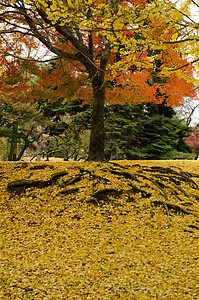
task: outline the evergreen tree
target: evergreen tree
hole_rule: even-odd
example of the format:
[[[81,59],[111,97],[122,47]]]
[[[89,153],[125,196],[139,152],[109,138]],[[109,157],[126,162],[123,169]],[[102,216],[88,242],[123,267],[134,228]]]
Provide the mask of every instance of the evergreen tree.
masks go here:
[[[185,153],[184,157],[189,157],[185,154],[191,153],[191,149],[186,144],[183,139],[189,131],[189,128],[176,118],[174,118],[175,114],[174,110],[170,107],[167,107],[162,104],[160,105],[155,105],[151,103],[143,103],[139,105],[115,105],[106,107],[106,114],[105,127],[107,135],[106,146],[106,155],[107,159],[161,159],[172,158],[172,154],[177,158],[183,156],[181,152]]]
[[[75,160],[81,159],[85,159],[88,154],[88,150],[90,130],[90,123],[92,111],[89,105],[83,105],[83,100],[79,99],[76,99],[70,102],[69,103],[60,98],[55,103],[50,103],[46,101],[38,100],[38,104],[39,108],[43,111],[44,115],[52,121],[51,125],[47,127],[45,133],[48,134],[50,139],[54,141],[54,149],[49,149],[48,154],[50,155],[62,157],[66,160],[72,158]]]

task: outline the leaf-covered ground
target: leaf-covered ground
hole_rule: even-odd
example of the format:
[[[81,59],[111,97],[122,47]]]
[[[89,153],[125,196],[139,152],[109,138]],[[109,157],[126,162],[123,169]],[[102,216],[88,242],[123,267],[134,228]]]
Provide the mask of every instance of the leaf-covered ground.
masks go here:
[[[14,163],[10,162],[0,163],[0,287],[0,299],[91,299],[95,300],[130,299],[199,299],[199,257],[198,253],[199,239],[199,161],[118,161],[113,163],[66,162],[58,163]]]

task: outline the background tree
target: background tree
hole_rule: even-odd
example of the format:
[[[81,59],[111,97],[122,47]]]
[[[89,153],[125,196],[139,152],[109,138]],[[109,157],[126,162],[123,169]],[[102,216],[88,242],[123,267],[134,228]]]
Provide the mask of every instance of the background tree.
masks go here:
[[[7,148],[8,156],[8,160],[20,160],[24,153],[28,149],[36,149],[35,142],[39,142],[39,141],[44,129],[51,123],[43,115],[40,111],[36,110],[35,106],[31,104],[13,103],[9,103],[6,101],[0,100],[0,137],[5,137],[8,141],[8,150]]]
[[[106,135],[105,146],[105,151],[106,159],[153,159],[192,158],[192,152],[183,139],[190,130],[183,122],[177,119],[173,108],[161,104],[157,105],[150,103],[143,103],[139,104],[125,104],[105,105],[105,131]],[[83,100],[75,100],[68,103],[65,103],[60,100],[58,106],[58,102],[52,103],[43,103],[44,109],[53,121],[53,123],[48,130],[49,136],[57,141],[56,146],[52,149],[51,154],[61,156],[66,160],[73,157],[73,159],[85,159],[88,151],[88,143],[85,144],[85,138],[89,134],[92,111],[88,105],[83,105]]]
[[[86,94],[88,100],[92,101],[92,109],[91,133],[88,160],[104,160],[104,111],[105,97],[108,103],[116,100],[122,103],[130,101],[138,102],[147,101],[159,103],[165,100],[164,94],[167,90],[167,105],[178,105],[182,98],[182,94],[177,93],[177,87],[186,86],[186,96],[193,96],[193,83],[189,82],[191,73],[190,68],[181,68],[186,62],[176,52],[172,44],[175,32],[173,28],[173,21],[176,15],[172,15],[170,2],[161,1],[147,3],[143,0],[139,0],[117,2],[93,1],[83,1],[76,3],[57,1],[30,1],[25,3],[19,0],[17,1],[0,1],[1,9],[0,19],[1,23],[1,35],[7,54],[19,59],[17,53],[24,53],[20,43],[25,44],[26,49],[30,49],[31,41],[35,50],[36,40],[52,52],[57,58],[61,59],[62,73],[58,72],[59,78],[65,78],[62,88],[70,91],[72,86],[68,84],[68,78],[72,76],[73,80],[79,87],[78,92],[82,97]],[[166,85],[158,87],[162,90],[161,97],[157,98],[158,83],[154,84],[150,72],[155,68],[157,60],[163,60],[161,74],[166,77]],[[29,64],[32,59],[28,53],[28,60],[20,60],[20,67],[33,70],[38,65]],[[180,72],[175,72],[170,76],[169,70],[175,66],[180,67]],[[109,83],[115,81],[113,89]],[[172,92],[172,88],[176,88],[176,92]]]
[[[3,137],[0,137],[0,159],[1,161],[6,159],[7,149],[7,139]]]
[[[185,138],[186,143],[190,146],[191,146],[192,149],[194,154],[195,154],[195,157],[196,161],[199,155],[199,127],[197,126],[193,132],[192,133],[192,134]]]
[[[192,126],[196,125],[199,121],[198,111],[199,107],[199,102],[196,100],[195,102],[194,100],[186,97],[179,107],[175,107],[176,114],[178,118],[183,120],[187,126]]]
[[[89,140],[90,126],[90,122],[92,113],[91,109],[89,105],[83,105],[83,100],[77,99],[67,103],[61,98],[54,103],[50,103],[41,99],[37,101],[39,109],[41,110],[46,118],[50,119],[52,123],[45,129],[45,134],[48,134],[49,138],[54,141],[54,148],[48,151],[49,155],[57,156],[62,157],[66,160],[72,158],[75,160],[82,159],[86,159],[88,152]]]
[[[181,121],[175,118],[174,119],[175,114],[174,110],[161,104],[159,105],[155,105],[151,103],[144,103],[136,105],[121,105],[119,104],[106,107],[105,112],[106,117],[105,122],[106,138],[106,154],[108,159],[158,159],[181,158],[191,158],[191,149],[187,145],[183,139],[190,130],[187,126],[183,125]]]

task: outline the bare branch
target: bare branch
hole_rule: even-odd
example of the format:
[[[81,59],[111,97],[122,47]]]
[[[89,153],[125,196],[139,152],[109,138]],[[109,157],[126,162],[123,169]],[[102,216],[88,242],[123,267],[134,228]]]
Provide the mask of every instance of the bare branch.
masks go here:
[[[42,60],[34,58],[35,59],[26,58],[19,56],[15,54],[10,53],[6,53],[6,56],[10,56],[20,60],[23,60],[29,62],[33,62],[44,63],[57,60],[60,60],[60,57],[54,57],[44,60]]]
[[[198,8],[199,6],[199,4],[198,4],[193,0],[190,1],[197,6]]]
[[[199,61],[199,58],[196,59],[181,66],[176,68],[171,69],[171,71],[176,71],[185,67],[191,64],[193,64]]]
[[[199,41],[199,38],[193,37],[195,38],[189,38],[181,40],[171,41],[163,41],[163,44],[177,44],[190,41],[195,41],[193,40],[198,41]]]

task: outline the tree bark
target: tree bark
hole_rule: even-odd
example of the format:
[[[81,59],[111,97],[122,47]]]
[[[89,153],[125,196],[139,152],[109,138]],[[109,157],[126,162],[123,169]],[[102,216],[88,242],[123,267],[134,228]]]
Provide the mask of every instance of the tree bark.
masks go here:
[[[13,131],[12,134],[13,132],[13,136],[11,138],[11,143],[8,157],[8,161],[16,161],[17,151],[17,135],[18,125],[14,123],[12,127]]]
[[[104,114],[105,92],[105,82],[100,80],[99,78],[98,78],[94,80],[93,81],[93,110],[91,122],[91,130],[90,141],[88,159],[90,161],[104,161],[105,159],[105,150],[104,152],[105,142],[104,121]],[[98,77],[97,75],[95,76]]]

